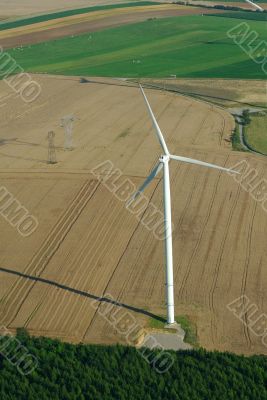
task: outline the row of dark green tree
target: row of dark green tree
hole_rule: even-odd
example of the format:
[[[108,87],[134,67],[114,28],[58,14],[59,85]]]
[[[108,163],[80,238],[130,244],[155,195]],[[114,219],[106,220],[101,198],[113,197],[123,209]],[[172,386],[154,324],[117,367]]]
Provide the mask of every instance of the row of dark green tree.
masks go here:
[[[228,353],[208,352],[202,349],[176,352],[170,352],[174,362],[166,372],[160,374],[153,366],[152,360],[160,354],[157,350],[143,354],[134,348],[117,345],[113,346],[87,345],[74,345],[46,338],[31,338],[24,331],[18,334],[18,341],[26,348],[27,352],[38,359],[38,366],[30,373],[24,376],[19,369],[7,359],[6,354],[0,356],[0,400],[135,400],[267,400],[267,358],[263,356],[244,357]],[[8,356],[12,356],[11,348]]]

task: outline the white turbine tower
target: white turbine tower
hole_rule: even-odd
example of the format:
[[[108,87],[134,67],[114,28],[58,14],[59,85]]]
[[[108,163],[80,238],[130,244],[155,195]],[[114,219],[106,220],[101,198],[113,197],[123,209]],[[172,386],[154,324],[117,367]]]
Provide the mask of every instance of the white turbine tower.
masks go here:
[[[238,173],[238,172],[212,164],[185,157],[170,154],[162,133],[157,122],[141,85],[139,85],[142,93],[150,115],[159,141],[163,151],[163,155],[159,158],[159,162],[136,193],[132,196],[128,202],[128,205],[132,203],[145,189],[161,170],[163,167],[163,187],[164,209],[165,237],[165,252],[166,274],[166,290],[167,312],[167,323],[171,324],[175,323],[174,303],[173,264],[172,237],[172,228],[171,205],[170,183],[169,168],[169,162],[172,160],[203,166],[233,173]]]

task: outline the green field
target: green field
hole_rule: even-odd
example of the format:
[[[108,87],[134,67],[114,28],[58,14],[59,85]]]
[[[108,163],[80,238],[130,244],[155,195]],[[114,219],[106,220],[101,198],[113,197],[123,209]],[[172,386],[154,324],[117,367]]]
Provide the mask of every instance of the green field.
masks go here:
[[[245,127],[245,136],[246,140],[253,149],[267,155],[267,116],[250,116],[251,121],[250,124]]]
[[[22,49],[15,49],[8,51],[26,71],[70,75],[136,77],[164,77],[175,73],[177,77],[230,78],[240,79],[244,78],[255,79],[265,79],[266,75],[262,72],[261,65],[256,63],[227,36],[227,31],[237,25],[236,21],[229,18],[223,18],[200,16],[186,16],[162,19],[152,19],[144,22],[57,40],[39,44]],[[259,21],[249,21],[250,29],[256,31],[259,35],[258,39],[254,41],[255,46],[267,37],[266,23]]]
[[[159,5],[160,3],[145,1],[136,1],[138,2],[115,4],[89,7],[85,8],[75,9],[57,12],[56,13],[44,14],[32,17],[19,19],[14,20],[0,23],[0,31],[19,27],[47,21],[59,18],[62,18],[96,11],[113,9],[139,6],[152,5]]]

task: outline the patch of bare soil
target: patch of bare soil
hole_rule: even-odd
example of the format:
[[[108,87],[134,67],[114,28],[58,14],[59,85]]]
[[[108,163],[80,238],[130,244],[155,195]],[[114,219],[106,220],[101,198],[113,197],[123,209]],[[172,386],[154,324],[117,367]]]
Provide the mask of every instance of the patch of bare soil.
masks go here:
[[[47,0],[43,1],[29,0],[0,0],[0,14],[14,17],[19,16],[23,16],[35,14],[45,13],[54,12],[52,11],[71,9],[101,5],[123,3],[126,1],[124,0],[68,0],[67,5],[65,0]]]

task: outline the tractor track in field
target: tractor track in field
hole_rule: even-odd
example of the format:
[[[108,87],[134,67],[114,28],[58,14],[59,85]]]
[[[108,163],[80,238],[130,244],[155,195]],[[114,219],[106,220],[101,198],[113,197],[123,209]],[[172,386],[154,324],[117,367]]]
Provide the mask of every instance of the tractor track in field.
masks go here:
[[[257,208],[257,202],[255,201],[249,228],[248,235],[246,251],[246,257],[244,269],[242,279],[241,296],[245,295],[247,286],[247,280],[249,264],[250,260],[251,250],[252,237],[254,221],[255,221],[255,216]],[[245,336],[250,347],[251,345],[251,341],[249,327],[247,311],[244,315],[245,323],[243,324],[243,328]]]
[[[92,246],[90,243],[90,240],[85,240],[85,245],[82,250],[79,256],[79,259],[75,260],[75,264],[79,265],[79,268],[76,268],[74,273],[71,277],[70,281],[68,281],[68,286],[72,287],[76,287],[86,293],[86,287],[88,284],[88,272],[86,265],[90,264],[90,260],[94,260],[95,268],[90,270],[90,274],[95,274],[96,277],[98,273],[98,262],[102,255],[105,252],[112,248],[113,238],[109,231],[108,232],[103,225],[102,228],[97,231],[98,233],[95,239],[96,246]],[[64,309],[68,309],[68,317],[64,319],[64,323],[61,325],[63,329],[72,324],[70,322],[71,318],[71,314],[75,312],[75,308],[79,300],[79,296],[76,296],[74,300],[69,298],[68,301],[65,301],[66,293],[60,298],[56,312],[54,312],[54,319],[58,315],[57,312],[64,303]],[[118,211],[115,206],[112,211],[108,217],[109,222],[109,226],[112,226],[112,221],[114,220],[114,216],[118,215]],[[56,325],[53,320],[49,320],[48,328],[52,330],[52,327]],[[82,312],[79,308],[78,314]],[[88,235],[92,234],[89,231]]]
[[[191,186],[191,190],[188,190],[189,193],[187,198],[185,202],[185,205],[181,213],[180,212],[179,220],[177,224],[177,228],[174,231],[174,241],[175,239],[175,232],[177,232],[177,237],[179,234],[179,229],[181,226],[187,212],[191,204],[196,186],[197,179],[198,179],[196,175],[195,175]],[[185,178],[189,175],[190,172],[189,169],[186,169]],[[177,276],[178,278],[180,271],[180,270],[178,267]]]
[[[47,238],[43,245],[30,263],[25,271],[25,274],[39,276],[41,275],[52,258],[64,240],[66,236],[89,200],[86,195],[90,194],[91,189],[90,185],[96,181],[87,181],[82,187],[64,214],[60,218],[50,234]],[[21,308],[25,300],[35,284],[35,282],[29,285],[28,292],[23,298],[23,300],[20,304],[20,308]],[[17,288],[22,278],[20,278],[11,291],[10,296]],[[19,293],[25,288],[27,291],[27,282],[23,282],[21,287],[19,289]],[[8,316],[10,310],[15,302],[14,300],[10,305],[9,310],[5,312]],[[18,314],[19,310],[16,314]]]
[[[195,135],[193,139],[192,140],[192,144],[195,145],[196,143],[197,138],[198,138],[200,134],[201,136],[201,131],[204,125],[207,120],[208,116],[209,117],[210,112],[208,109],[207,112],[204,116],[198,127],[198,130],[197,130]]]
[[[105,250],[105,248],[110,246],[109,241],[112,241],[112,237],[103,225],[101,230],[97,230],[97,235],[95,238],[95,243],[99,243],[98,247],[94,248],[91,244],[90,239],[91,232],[89,231],[83,239],[84,244],[80,251],[78,257],[71,261],[71,265],[66,258],[65,263],[69,268],[75,272],[70,276],[62,277],[65,285],[74,288],[79,288],[80,291],[86,292],[86,287],[88,279],[88,271],[86,268],[86,263],[93,259],[96,264],[98,259]],[[51,332],[58,323],[63,331],[66,326],[71,326],[72,314],[78,301],[80,301],[80,297],[76,295],[74,299],[68,298],[68,292],[60,292],[57,297],[61,297],[57,301],[57,307],[53,311],[54,303],[50,301],[50,308],[48,308],[46,313],[47,317],[42,319],[42,324]],[[58,312],[64,304],[64,309],[68,309],[68,317],[64,317],[64,321],[61,321],[63,313],[59,315]],[[113,216],[117,214],[117,210],[115,207],[109,216],[109,220],[112,220]],[[100,240],[107,236],[107,240],[105,240],[105,247],[102,247],[100,252],[101,242]],[[40,301],[42,303],[47,299],[47,294],[44,292]],[[97,275],[97,270],[95,270],[95,274]],[[53,315],[52,318],[48,316]],[[79,314],[81,311],[79,308]]]
[[[25,275],[31,275],[40,276],[43,272],[53,256],[57,251],[84,208],[97,188],[96,181],[91,180],[85,182],[80,190],[64,213],[59,219],[39,250],[34,256],[24,271]],[[17,316],[25,301],[36,282],[29,282],[23,278],[19,278],[15,283],[9,292],[2,300],[5,305],[2,312],[3,317],[8,319],[8,323],[4,322],[6,326],[10,325]],[[94,186],[92,189],[92,182]]]
[[[218,110],[218,109],[213,108],[213,112],[219,115],[222,119],[222,125],[219,135],[220,139],[219,140],[219,145],[222,146],[223,137],[224,131],[225,133],[225,129],[226,123],[225,118]]]
[[[209,292],[209,307],[212,312],[211,315],[211,330],[213,343],[215,343],[216,330],[215,325],[216,327],[215,321],[214,323],[216,312],[215,314],[214,299],[214,294],[218,280],[218,278],[220,271],[220,267],[227,238],[230,231],[229,229],[234,213],[234,211],[238,203],[238,199],[240,194],[241,189],[239,185],[238,188],[235,198],[235,199],[229,213],[227,221],[225,230],[224,231],[224,235],[222,239],[218,253],[217,259],[215,267],[210,291]]]
[[[187,114],[189,110],[192,106],[192,101],[191,103],[189,99],[189,105],[187,106],[182,114],[179,119],[173,130],[174,133],[176,132],[182,122],[184,118]],[[174,134],[172,135],[170,136],[169,141],[169,148],[171,144],[175,139],[174,136]]]
[[[83,292],[86,284],[86,277],[83,276],[86,275],[86,269],[84,270],[82,269],[87,253],[87,251],[90,256],[90,252],[87,250],[92,247],[89,240],[86,240],[90,234],[89,232],[85,240],[85,245],[75,260],[75,264],[77,264],[80,268],[76,268],[74,274],[72,274],[70,280],[63,278],[64,284],[70,287],[77,288]],[[64,302],[64,308],[69,310],[67,319],[64,316],[64,325],[66,325],[68,319],[71,315],[71,310],[68,308],[70,307],[74,308],[74,304],[79,296],[76,296],[74,302],[71,302],[71,305],[69,305],[71,299],[65,300],[68,294],[66,291],[57,295],[60,296],[60,301],[57,301],[57,306],[52,313],[52,309],[54,306],[54,301],[51,302],[50,307],[46,313],[46,317],[42,319],[42,323],[48,330],[52,330],[49,326],[55,326],[59,322],[62,329],[64,327],[60,320],[61,316],[58,315],[58,311]],[[43,304],[47,297],[47,293],[45,291],[37,306],[38,308]],[[104,234],[104,228],[98,231],[98,237],[96,237],[96,242],[98,242],[100,236]],[[84,283],[83,287],[81,287],[80,282],[83,281]],[[53,315],[54,316],[50,317],[51,313]],[[79,279],[76,279],[78,275]]]
[[[187,265],[186,270],[182,279],[181,285],[179,291],[179,297],[182,301],[184,295],[185,287],[191,271],[192,264],[200,244],[204,231],[205,228],[210,216],[211,209],[213,205],[214,201],[214,198],[217,192],[217,188],[219,180],[221,174],[220,174],[215,185],[215,189],[214,189],[212,194],[210,204],[209,202],[208,212],[206,215],[205,220],[202,226],[201,234],[199,236],[196,244],[194,248],[191,253],[191,256]],[[206,185],[208,179],[207,176],[208,173],[206,173],[204,184],[202,190],[203,192],[205,189],[205,183]],[[200,200],[198,202],[198,206],[201,201],[201,196],[199,196]],[[180,266],[179,271],[181,268]]]
[[[207,213],[204,221],[202,225],[202,229],[197,241],[197,242],[193,250],[185,272],[179,292],[179,297],[182,298],[183,296],[186,284],[191,271],[192,265],[200,244],[207,224],[210,218],[212,208],[214,204],[214,200],[217,193],[218,187],[222,172],[219,172],[217,180],[214,186],[213,192],[211,196],[211,199],[207,208]],[[224,166],[229,158],[229,154],[224,162]],[[205,182],[207,182],[208,178],[207,174],[206,173]],[[205,190],[205,186],[203,184],[203,190]],[[200,200],[201,202],[201,197]]]
[[[104,297],[106,294],[109,286],[118,269],[123,258],[128,250],[129,247],[132,240],[135,235],[141,224],[141,222],[147,210],[146,208],[142,213],[142,215],[140,219],[128,240],[124,250],[121,255],[113,271],[106,284],[101,296],[99,297]],[[99,303],[90,322],[83,335],[83,341],[85,338],[90,328],[93,324],[98,314],[98,311],[101,303]],[[161,181],[158,181],[150,197],[150,201],[152,199],[157,189],[160,182]],[[124,282],[124,285],[128,283]]]

